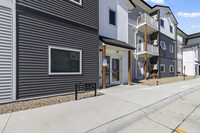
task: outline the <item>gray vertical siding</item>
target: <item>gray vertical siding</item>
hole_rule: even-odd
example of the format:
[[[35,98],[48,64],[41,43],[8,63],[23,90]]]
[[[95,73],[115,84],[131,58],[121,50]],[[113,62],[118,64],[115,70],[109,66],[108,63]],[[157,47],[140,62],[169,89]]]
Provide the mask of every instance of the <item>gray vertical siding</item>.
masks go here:
[[[12,13],[11,9],[6,7],[0,6],[0,102],[11,101],[12,97]]]
[[[133,46],[134,47],[136,47],[135,41],[136,37],[135,39],[135,33],[131,25],[130,26],[129,24],[128,29],[129,35],[128,33],[129,44]]]
[[[165,72],[160,72],[160,78],[167,77],[171,77],[175,76],[175,66],[176,68],[175,64],[176,60],[175,62],[176,59],[175,56],[176,58],[175,53],[175,47],[174,40],[165,35],[161,33],[160,34],[160,41],[161,41],[165,42],[166,48],[166,50],[162,50],[164,49],[160,48],[160,55],[159,57],[160,59],[160,64],[165,64],[165,70],[166,68]],[[174,65],[174,71],[173,73],[169,72],[169,65]],[[172,45],[173,47],[174,52],[172,53],[169,52],[169,46]]]
[[[48,19],[43,16],[36,15],[23,11],[17,10],[17,26],[18,24],[17,45],[18,48],[17,55],[17,96],[18,99],[23,99],[44,96],[59,94],[69,93],[74,92],[74,84],[82,82],[93,82],[97,83],[98,88],[98,73],[99,69],[98,60],[98,43],[99,41],[98,30],[95,32],[88,29],[83,29],[75,27],[65,23],[60,22],[56,20]],[[82,75],[48,75],[48,46],[53,46],[57,46],[66,48],[70,48],[82,50],[83,55],[82,60]],[[82,8],[90,8],[83,2],[84,6],[82,7],[70,3],[64,1],[56,1],[55,5],[56,9],[52,9],[56,15],[56,10],[58,10],[60,16],[64,15],[71,9],[69,5],[73,6],[77,6],[76,10],[82,10]],[[52,6],[53,1],[49,2],[49,6],[44,6],[42,2],[46,3],[48,2],[44,1],[37,3],[36,0],[30,1],[26,1],[18,0],[19,4],[23,3],[32,7],[38,6],[45,7],[43,10],[49,11],[46,9]],[[88,14],[87,13],[83,21],[89,25],[98,27],[98,20],[94,15],[94,18],[87,17]],[[95,9],[93,14],[98,14],[98,9]],[[66,11],[63,5],[66,5]],[[96,0],[95,4],[99,3]],[[88,19],[88,23],[86,20],[86,17]],[[63,10],[63,14],[60,12]],[[82,19],[78,20],[82,22]],[[75,17],[77,14],[74,14]],[[96,23],[94,21],[95,18]],[[89,20],[91,21],[89,24]]]

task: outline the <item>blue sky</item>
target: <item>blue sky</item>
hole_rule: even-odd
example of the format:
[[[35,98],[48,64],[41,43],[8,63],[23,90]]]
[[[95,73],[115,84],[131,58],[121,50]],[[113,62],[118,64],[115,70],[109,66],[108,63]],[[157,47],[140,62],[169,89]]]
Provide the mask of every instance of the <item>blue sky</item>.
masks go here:
[[[173,12],[175,16],[179,23],[178,26],[181,29],[186,33],[188,34],[192,34],[195,33],[200,32],[200,0],[144,0],[152,6],[156,5],[160,5],[169,6]]]

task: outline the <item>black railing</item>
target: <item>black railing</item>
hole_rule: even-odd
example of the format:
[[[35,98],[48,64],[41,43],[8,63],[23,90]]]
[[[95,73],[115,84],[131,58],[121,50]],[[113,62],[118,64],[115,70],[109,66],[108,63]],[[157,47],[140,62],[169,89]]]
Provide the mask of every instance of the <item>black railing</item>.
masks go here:
[[[82,84],[84,83],[78,83],[80,84],[76,84],[75,87],[75,100],[78,100],[78,93],[82,93],[92,91],[94,90],[94,96],[97,96],[97,90],[96,83],[86,83]]]

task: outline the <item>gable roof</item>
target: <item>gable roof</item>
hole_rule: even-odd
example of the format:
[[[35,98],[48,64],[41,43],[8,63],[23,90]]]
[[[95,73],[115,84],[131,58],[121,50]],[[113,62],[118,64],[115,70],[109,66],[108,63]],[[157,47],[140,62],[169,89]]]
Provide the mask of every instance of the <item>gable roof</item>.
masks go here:
[[[172,16],[173,20],[177,25],[178,23],[178,22],[173,13],[171,9],[169,9],[171,8],[167,6],[157,5],[153,6],[153,7],[148,4],[148,3],[143,0],[130,0],[137,5],[138,5],[146,11],[146,12],[151,13],[159,9],[167,9],[168,10],[170,15]]]

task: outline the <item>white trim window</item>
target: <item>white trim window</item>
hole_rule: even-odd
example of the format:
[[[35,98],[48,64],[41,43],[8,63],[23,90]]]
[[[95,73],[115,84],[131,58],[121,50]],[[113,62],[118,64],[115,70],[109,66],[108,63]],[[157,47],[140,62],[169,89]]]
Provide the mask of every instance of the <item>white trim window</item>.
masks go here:
[[[82,0],[69,0],[77,4],[82,5]]]
[[[173,53],[173,45],[170,45],[169,48],[169,52],[172,53]]]
[[[160,44],[161,48],[164,50],[166,50],[166,47],[165,42],[161,41]]]
[[[67,48],[61,47],[49,46],[49,75],[73,75],[82,74],[82,50],[79,50]]]
[[[165,70],[165,64],[160,64],[160,72],[163,72],[164,74]]]
[[[174,72],[174,65],[170,65],[169,68],[169,72]]]

